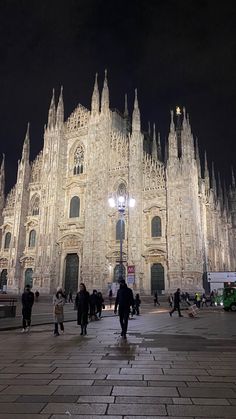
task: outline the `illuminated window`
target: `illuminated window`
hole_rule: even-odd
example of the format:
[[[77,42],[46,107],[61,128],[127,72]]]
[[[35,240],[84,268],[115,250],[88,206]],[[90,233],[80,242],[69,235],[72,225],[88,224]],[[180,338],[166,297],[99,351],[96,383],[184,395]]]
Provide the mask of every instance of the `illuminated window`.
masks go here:
[[[84,150],[82,146],[80,144],[76,149],[74,156],[74,161],[73,174],[76,175],[82,174],[84,170]]]

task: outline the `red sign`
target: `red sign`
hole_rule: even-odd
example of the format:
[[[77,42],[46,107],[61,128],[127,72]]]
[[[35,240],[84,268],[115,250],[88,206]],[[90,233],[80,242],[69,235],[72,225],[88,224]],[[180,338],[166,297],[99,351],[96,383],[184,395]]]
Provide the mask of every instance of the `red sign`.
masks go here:
[[[135,265],[130,265],[132,266],[128,266],[128,275],[131,274],[135,274]]]

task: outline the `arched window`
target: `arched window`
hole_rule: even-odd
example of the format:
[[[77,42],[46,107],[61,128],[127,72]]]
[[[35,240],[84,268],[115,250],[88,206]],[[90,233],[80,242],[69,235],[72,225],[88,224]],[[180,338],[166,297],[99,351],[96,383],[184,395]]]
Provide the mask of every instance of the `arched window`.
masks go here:
[[[161,218],[159,216],[155,216],[152,220],[151,225],[151,231],[152,237],[160,237],[161,235]]]
[[[84,150],[82,146],[83,145],[79,145],[76,149],[74,156],[74,162],[73,173],[74,175],[78,175],[83,173],[84,157]]]
[[[120,240],[122,236],[122,240],[126,239],[125,238],[125,224],[124,220],[118,220],[118,222],[116,224],[116,240]]]
[[[9,249],[11,240],[11,233],[9,232],[7,232],[5,236],[4,249]]]
[[[29,247],[35,247],[36,239],[36,232],[35,230],[31,230],[29,234]]]
[[[34,196],[31,201],[31,213],[34,217],[35,216],[39,215],[39,209],[40,201],[39,196]]]
[[[80,213],[80,198],[77,196],[75,196],[71,199],[70,204],[70,209],[69,216],[70,218],[79,217]]]

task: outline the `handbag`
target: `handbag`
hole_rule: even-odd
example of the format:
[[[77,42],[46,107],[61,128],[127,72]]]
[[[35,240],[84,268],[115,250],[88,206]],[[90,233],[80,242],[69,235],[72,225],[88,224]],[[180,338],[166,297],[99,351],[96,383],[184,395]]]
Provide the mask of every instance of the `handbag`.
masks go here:
[[[54,309],[54,311],[55,315],[59,315],[62,314],[63,310],[63,306],[56,305]]]

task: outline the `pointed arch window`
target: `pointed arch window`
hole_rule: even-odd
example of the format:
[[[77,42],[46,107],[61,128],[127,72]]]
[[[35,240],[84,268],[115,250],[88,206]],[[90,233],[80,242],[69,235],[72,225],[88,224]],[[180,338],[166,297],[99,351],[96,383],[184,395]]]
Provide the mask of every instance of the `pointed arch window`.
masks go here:
[[[70,205],[70,209],[69,216],[70,218],[79,217],[80,215],[80,198],[77,196],[75,196],[71,198]]]
[[[39,215],[39,210],[40,200],[38,196],[34,197],[31,203],[31,213],[34,217],[35,216]]]
[[[74,154],[74,161],[73,174],[76,175],[82,174],[84,171],[84,150],[82,146],[83,145],[79,145],[76,149],[75,153]]]
[[[158,216],[156,216],[152,218],[151,227],[151,233],[152,237],[161,237],[162,232],[161,231],[161,218]]]
[[[29,247],[31,248],[35,247],[36,241],[36,232],[35,230],[31,230],[29,234]]]
[[[125,238],[125,224],[124,220],[118,220],[118,222],[116,224],[116,239],[117,241],[122,239],[123,241]]]
[[[9,249],[11,240],[11,233],[9,232],[7,232],[5,236],[4,247],[4,249]]]

